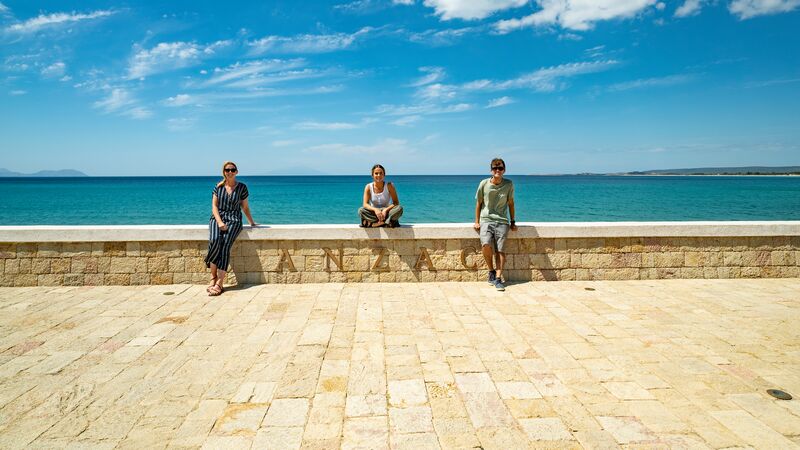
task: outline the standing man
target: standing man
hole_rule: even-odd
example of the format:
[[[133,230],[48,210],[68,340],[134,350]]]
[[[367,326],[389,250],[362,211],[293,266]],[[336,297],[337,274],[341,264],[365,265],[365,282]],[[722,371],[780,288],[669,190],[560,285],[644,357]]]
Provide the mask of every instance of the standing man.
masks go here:
[[[476,203],[474,228],[479,231],[483,255],[489,269],[488,282],[496,287],[498,291],[505,291],[502,277],[506,256],[504,252],[504,245],[509,229],[516,231],[514,200],[514,190],[512,181],[504,178],[505,164],[501,158],[496,158],[491,161],[491,177],[480,182],[476,195]],[[510,214],[510,221],[507,215],[507,210]]]

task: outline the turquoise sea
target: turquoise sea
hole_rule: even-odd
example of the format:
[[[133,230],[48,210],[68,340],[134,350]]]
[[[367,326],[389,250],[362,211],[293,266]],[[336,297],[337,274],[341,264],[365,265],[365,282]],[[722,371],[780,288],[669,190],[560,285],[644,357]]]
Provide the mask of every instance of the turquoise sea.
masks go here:
[[[800,220],[800,177],[740,176],[508,176],[515,182],[517,221],[672,221],[695,220]],[[210,215],[212,187],[219,177],[90,177],[86,178],[0,178],[0,222],[4,225],[148,224],[206,224]],[[317,176],[253,177],[241,176],[240,180],[248,184],[252,211],[256,222],[267,224],[358,223],[356,211],[360,204],[364,185],[370,181],[369,176]],[[405,211],[401,223],[472,222],[474,215],[474,193],[482,175],[458,176],[389,176],[395,184]]]

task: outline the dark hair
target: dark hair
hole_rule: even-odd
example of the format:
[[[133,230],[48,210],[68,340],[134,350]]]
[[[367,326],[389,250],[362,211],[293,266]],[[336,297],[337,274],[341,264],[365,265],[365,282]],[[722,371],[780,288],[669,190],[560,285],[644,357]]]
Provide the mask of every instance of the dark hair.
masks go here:
[[[373,174],[375,169],[377,168],[381,168],[383,170],[384,174],[385,175],[386,175],[386,171],[384,167],[380,164],[375,164],[372,168],[370,172],[371,176]]]
[[[506,166],[504,160],[498,157],[499,158],[494,158],[490,163],[490,168],[496,164],[494,163],[502,163],[504,169]]]

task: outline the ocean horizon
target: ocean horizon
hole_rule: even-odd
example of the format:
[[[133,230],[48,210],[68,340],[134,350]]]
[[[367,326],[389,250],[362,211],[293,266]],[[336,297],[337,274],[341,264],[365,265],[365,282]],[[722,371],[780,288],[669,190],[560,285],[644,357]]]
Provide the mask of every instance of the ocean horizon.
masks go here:
[[[516,219],[521,222],[747,220],[800,220],[800,178],[795,176],[738,175],[508,175],[515,182]],[[5,225],[75,225],[206,224],[210,216],[212,188],[221,176],[129,177],[92,177],[0,178],[0,186],[6,194],[0,198],[0,218]],[[358,223],[356,211],[360,205],[364,185],[372,180],[366,175],[240,176],[240,180],[249,186],[252,215],[259,224],[335,224]],[[394,175],[386,178],[395,183],[404,211],[401,223],[439,223],[470,222],[474,220],[474,196],[478,183],[488,175]]]

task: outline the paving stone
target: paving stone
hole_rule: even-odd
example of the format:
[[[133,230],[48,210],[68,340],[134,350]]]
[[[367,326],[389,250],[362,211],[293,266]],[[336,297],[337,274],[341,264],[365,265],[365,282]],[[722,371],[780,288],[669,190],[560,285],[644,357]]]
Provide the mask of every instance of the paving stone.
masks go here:
[[[240,448],[244,447],[317,448],[476,448],[794,448],[800,444],[800,409],[795,402],[778,402],[763,392],[772,386],[800,392],[800,358],[794,326],[784,319],[798,314],[797,279],[756,279],[748,280],[648,280],[624,282],[592,281],[595,291],[585,291],[585,282],[515,284],[502,296],[480,283],[343,284],[248,286],[228,291],[222,299],[209,299],[201,287],[0,288],[0,448]],[[182,293],[171,298],[160,295],[164,288]]]

